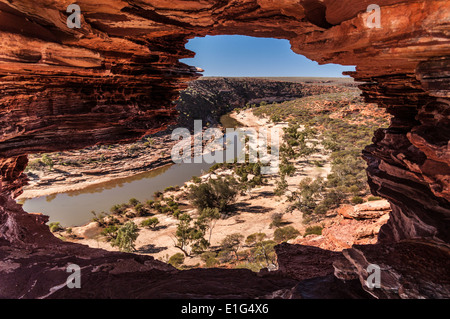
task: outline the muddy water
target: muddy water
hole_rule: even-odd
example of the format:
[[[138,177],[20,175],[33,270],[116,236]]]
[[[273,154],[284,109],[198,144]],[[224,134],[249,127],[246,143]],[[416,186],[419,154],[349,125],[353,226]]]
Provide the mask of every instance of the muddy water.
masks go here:
[[[169,186],[182,185],[194,176],[199,176],[208,171],[213,164],[207,163],[204,160],[199,163],[193,158],[193,163],[184,163],[174,164],[143,173],[130,177],[107,182],[76,191],[71,191],[59,194],[39,197],[31,199],[22,200],[24,210],[28,212],[38,212],[49,216],[49,222],[60,222],[62,226],[67,227],[81,226],[89,222],[95,216],[90,212],[94,211],[97,213],[106,212],[108,213],[113,205],[128,202],[130,198],[135,198],[143,202],[153,198],[154,192],[163,190]],[[224,152],[220,151],[221,156],[225,161],[233,160],[235,157],[232,152]],[[229,140],[230,136],[225,139]]]
[[[194,176],[200,176],[202,172],[207,171],[212,164],[205,163],[193,164],[186,164],[182,163],[167,166],[127,178],[120,179],[89,187],[82,190],[74,191],[53,195],[24,200],[23,205],[24,210],[28,212],[41,212],[49,216],[49,222],[60,222],[64,227],[80,226],[87,223],[94,217],[91,211],[98,213],[103,211],[108,212],[113,205],[128,202],[133,197],[141,201],[145,201],[153,198],[154,192],[163,190],[169,186],[182,185]]]

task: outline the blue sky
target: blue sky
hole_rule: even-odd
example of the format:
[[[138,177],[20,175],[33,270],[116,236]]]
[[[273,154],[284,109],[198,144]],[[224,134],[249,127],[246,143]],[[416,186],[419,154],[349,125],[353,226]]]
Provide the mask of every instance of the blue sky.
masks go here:
[[[320,65],[316,62],[312,61],[301,55],[296,54],[291,50],[289,41],[285,40],[266,38],[256,38],[244,36],[207,36],[204,38],[199,38],[191,39],[186,46],[189,50],[196,52],[195,58],[180,60],[186,64],[199,67],[205,70],[203,76],[267,77],[271,76],[284,77],[342,77],[342,71],[354,71],[354,66],[343,66],[332,64]]]

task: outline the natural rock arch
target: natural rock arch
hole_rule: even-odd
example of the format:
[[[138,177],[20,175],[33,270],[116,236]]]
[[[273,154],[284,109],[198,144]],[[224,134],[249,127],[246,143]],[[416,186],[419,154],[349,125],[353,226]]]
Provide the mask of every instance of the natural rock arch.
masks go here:
[[[131,269],[150,273],[155,270],[170,273],[174,270],[145,258],[106,253],[60,242],[51,235],[43,224],[43,216],[27,215],[10,197],[19,195],[26,179],[23,173],[27,163],[27,154],[80,148],[91,145],[133,141],[143,135],[160,130],[176,120],[173,102],[187,82],[200,76],[196,68],[180,63],[179,59],[193,56],[184,46],[190,38],[207,35],[234,34],[289,39],[294,51],[320,63],[334,63],[357,66],[356,71],[348,74],[365,83],[360,87],[366,100],[386,108],[393,116],[390,128],[376,132],[373,143],[364,150],[372,192],[388,199],[392,206],[391,218],[381,231],[378,245],[359,247],[344,252],[345,259],[335,260],[335,278],[358,278],[363,282],[369,261],[391,267],[386,273],[386,286],[371,294],[388,297],[449,296],[449,284],[445,269],[448,256],[450,203],[449,98],[450,39],[448,26],[450,6],[447,0],[380,0],[382,28],[370,28],[367,23],[369,0],[215,0],[193,1],[164,0],[124,1],[116,0],[77,0],[82,12],[81,29],[66,27],[66,3],[44,0],[37,3],[23,1],[0,1],[0,29],[2,50],[0,58],[0,172],[2,177],[0,215],[0,251],[8,272],[0,272],[1,288],[0,295],[18,297],[23,292],[25,297],[46,296],[54,281],[30,289],[31,282],[23,281],[24,289],[14,288],[13,277],[27,276],[27,261],[17,262],[11,252],[22,254],[32,266],[33,254],[26,254],[27,247],[45,251],[45,245],[58,247],[60,259],[55,258],[53,250],[48,252],[59,266],[75,255],[90,255],[90,265],[110,263],[116,271],[130,275],[130,271],[118,270],[114,261],[121,258],[128,259]],[[40,273],[46,274],[48,265],[41,263]],[[427,267],[427,261],[434,264],[434,276]],[[402,264],[395,264],[396,256],[404,256]],[[296,286],[283,280],[283,289]],[[292,248],[281,246],[279,255]],[[92,272],[93,279],[106,275]],[[437,274],[443,274],[443,283],[436,279]],[[249,280],[257,280],[247,274],[241,275]],[[406,252],[415,253],[414,257],[405,257]],[[73,296],[62,290],[62,296]],[[424,261],[419,267],[416,263],[419,259]]]

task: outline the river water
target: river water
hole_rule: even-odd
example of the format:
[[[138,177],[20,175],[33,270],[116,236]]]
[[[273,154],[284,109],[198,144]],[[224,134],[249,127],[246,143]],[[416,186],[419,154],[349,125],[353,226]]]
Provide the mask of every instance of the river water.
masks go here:
[[[209,169],[213,164],[201,163],[194,164],[181,163],[166,166],[130,177],[111,181],[86,188],[81,190],[23,200],[23,207],[26,212],[40,212],[49,216],[49,222],[60,222],[62,226],[67,227],[80,226],[87,223],[94,217],[91,212],[92,211],[99,213],[103,211],[109,213],[110,208],[114,205],[128,202],[133,197],[143,202],[149,199],[153,199],[154,192],[163,190],[169,186],[182,185],[194,176],[198,176]]]

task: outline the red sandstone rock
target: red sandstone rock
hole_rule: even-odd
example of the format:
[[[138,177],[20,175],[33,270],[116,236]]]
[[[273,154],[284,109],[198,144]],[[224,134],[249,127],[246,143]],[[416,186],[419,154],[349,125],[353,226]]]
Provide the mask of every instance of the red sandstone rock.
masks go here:
[[[341,205],[337,210],[337,213],[345,218],[351,219],[352,218],[351,215],[354,211],[354,207],[352,205],[344,204],[345,205]]]
[[[354,245],[371,244],[375,244],[381,227],[385,224],[389,218],[389,214],[386,213],[381,216],[382,217],[362,220],[356,220],[352,218],[344,219],[341,217],[336,218],[331,223],[329,222],[325,225],[322,231],[322,235],[309,235],[303,238],[296,239],[293,243],[297,244],[313,246],[332,251],[341,251],[350,248]]]
[[[404,240],[397,243],[357,246],[342,252],[348,261],[341,259],[334,263],[335,274],[338,278],[347,279],[357,276],[365,290],[377,298],[406,298],[410,299],[419,298],[448,298],[450,291],[450,278],[448,270],[448,264],[450,253],[448,246],[429,240]],[[380,288],[369,288],[365,283],[369,276],[368,268],[369,264],[374,264],[380,267]]]
[[[385,200],[379,200],[377,201],[372,201],[360,204],[354,206],[350,205],[342,205],[337,209],[338,214],[346,218],[363,219],[371,219],[378,218],[390,212],[390,204]]]

